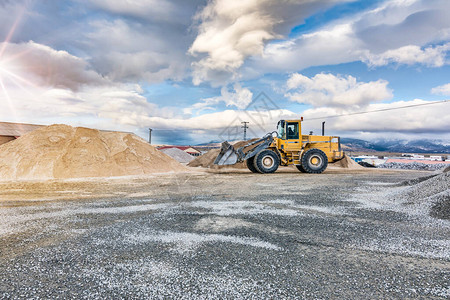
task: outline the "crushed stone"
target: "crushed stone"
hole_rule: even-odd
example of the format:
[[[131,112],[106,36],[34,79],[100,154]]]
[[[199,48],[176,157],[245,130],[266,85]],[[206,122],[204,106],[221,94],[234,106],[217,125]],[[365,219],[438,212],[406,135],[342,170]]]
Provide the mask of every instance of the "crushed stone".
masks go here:
[[[396,169],[416,170],[420,170],[433,171],[440,170],[445,168],[448,167],[448,164],[444,163],[433,164],[429,164],[416,162],[403,163],[395,162],[388,162],[390,163],[386,163],[378,165],[377,168]]]
[[[188,163],[195,159],[195,157],[191,155],[180,149],[176,148],[164,148],[166,149],[162,149],[158,150],[161,151],[167,155],[171,157],[181,163]]]
[[[362,203],[368,208],[375,209],[380,209],[382,208],[404,213],[420,218],[424,223],[427,218],[450,220],[450,175],[449,168],[413,180],[405,181],[393,186],[398,186],[387,189],[380,187],[378,191],[374,190],[370,193],[366,190],[362,191],[366,193],[365,199],[360,198],[359,196],[352,199]]]

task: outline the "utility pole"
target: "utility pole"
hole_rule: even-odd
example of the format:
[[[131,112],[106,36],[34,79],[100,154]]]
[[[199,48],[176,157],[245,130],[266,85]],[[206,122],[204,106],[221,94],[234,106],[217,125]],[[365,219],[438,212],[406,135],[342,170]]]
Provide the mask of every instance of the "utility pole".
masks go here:
[[[244,126],[240,127],[244,129],[244,136],[243,140],[246,141],[246,134],[248,126],[247,124],[250,122],[244,121],[240,123],[244,124],[242,125]]]
[[[149,128],[149,144],[151,144],[152,132],[153,129],[151,128]]]

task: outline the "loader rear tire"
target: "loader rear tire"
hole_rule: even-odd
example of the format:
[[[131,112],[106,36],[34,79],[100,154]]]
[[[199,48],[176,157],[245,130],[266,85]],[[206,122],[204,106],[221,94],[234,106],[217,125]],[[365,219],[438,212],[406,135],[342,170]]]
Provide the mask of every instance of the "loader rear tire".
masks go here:
[[[257,171],[254,165],[254,160],[255,156],[252,157],[247,159],[246,162],[247,168],[253,173],[259,173],[258,169]]]
[[[306,172],[307,173],[311,173],[318,174],[323,172],[327,167],[328,163],[328,159],[326,155],[322,150],[318,149],[311,149],[304,153],[302,157],[301,162],[301,166]]]
[[[277,170],[280,163],[280,160],[276,152],[266,149],[259,152],[259,153],[254,156],[254,166],[256,170],[260,173],[273,173]]]

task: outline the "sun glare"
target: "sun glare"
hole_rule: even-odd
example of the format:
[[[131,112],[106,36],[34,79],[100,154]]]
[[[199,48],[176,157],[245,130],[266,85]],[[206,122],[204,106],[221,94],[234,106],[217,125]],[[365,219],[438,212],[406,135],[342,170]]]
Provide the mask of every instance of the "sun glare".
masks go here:
[[[16,80],[14,80],[14,77],[21,78],[19,75],[17,75],[10,71],[9,61],[5,54],[9,43],[20,21],[25,10],[24,6],[21,12],[16,19],[3,43],[0,43],[0,99],[3,98],[5,99],[8,106],[11,114],[17,122],[18,118],[17,111],[11,98],[6,85],[5,84],[5,79],[8,79],[23,90],[23,86],[17,84]]]
[[[8,69],[7,63],[4,61],[0,59],[0,79],[4,78],[6,73]]]

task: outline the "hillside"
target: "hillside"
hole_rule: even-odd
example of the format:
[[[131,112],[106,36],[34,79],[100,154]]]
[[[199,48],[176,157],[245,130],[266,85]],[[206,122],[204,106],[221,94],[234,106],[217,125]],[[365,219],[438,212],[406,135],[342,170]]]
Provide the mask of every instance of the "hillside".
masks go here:
[[[348,138],[341,138],[341,143],[345,151],[356,151],[373,152],[377,151],[386,152],[409,153],[450,153],[450,146],[449,144],[439,140],[428,140],[424,139],[420,140],[413,140],[409,141],[405,140],[389,140],[383,139],[371,141],[367,141],[358,139]]]

